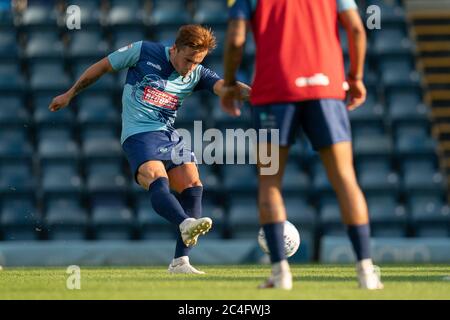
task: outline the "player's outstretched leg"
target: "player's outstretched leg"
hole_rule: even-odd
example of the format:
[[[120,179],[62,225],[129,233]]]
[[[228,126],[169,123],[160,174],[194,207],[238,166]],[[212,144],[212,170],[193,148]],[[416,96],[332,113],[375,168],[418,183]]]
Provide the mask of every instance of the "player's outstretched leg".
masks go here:
[[[179,226],[182,239],[186,246],[192,246],[196,244],[198,236],[204,234],[209,231],[212,225],[212,220],[209,218],[203,218],[197,219],[187,216],[178,200],[170,192],[167,178],[161,177],[150,184],[149,189],[152,205],[156,212],[172,223]]]
[[[205,272],[198,270],[191,265],[188,257],[191,247],[186,246],[180,232],[177,235],[177,240],[174,258],[168,268],[169,273],[177,273],[200,274],[204,274]],[[194,218],[200,218],[202,214],[201,200],[202,200],[203,186],[194,186],[196,187],[185,188],[181,193],[179,197],[180,202],[186,214]]]
[[[352,244],[357,260],[356,268],[359,287],[365,289],[374,290],[383,288],[377,266],[373,265],[370,252],[370,229],[367,205],[363,194],[357,182],[353,166],[351,142],[341,142],[326,148],[324,148],[319,151],[330,181],[336,193],[339,202],[344,223],[346,224],[349,238]]]
[[[179,194],[178,199],[185,212],[189,217],[199,219],[202,215],[202,203],[203,187],[200,181],[197,167],[195,163],[186,163],[171,169],[167,172],[170,180],[170,187]],[[192,247],[187,246],[184,242],[181,233],[177,233],[177,242],[174,257],[168,269],[169,273],[183,273],[204,274],[204,272],[198,270],[191,265],[188,257]]]

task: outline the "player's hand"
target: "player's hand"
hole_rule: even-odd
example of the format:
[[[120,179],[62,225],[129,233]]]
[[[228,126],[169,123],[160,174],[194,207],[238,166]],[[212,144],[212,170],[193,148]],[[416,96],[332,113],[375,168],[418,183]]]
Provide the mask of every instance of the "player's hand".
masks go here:
[[[366,89],[364,84],[362,80],[347,80],[349,87],[349,89],[347,93],[347,108],[350,112],[351,111],[355,109],[364,103],[366,99]]]
[[[53,99],[49,106],[49,110],[53,112],[57,111],[65,107],[70,103],[71,99],[71,97],[69,93],[67,92],[63,94],[58,96]]]
[[[242,101],[247,101],[250,99],[251,91],[251,87],[244,83],[237,81],[237,85],[239,88],[239,95],[237,98]]]
[[[223,111],[234,117],[240,116],[241,112],[240,110],[241,104],[241,95],[239,86],[237,84],[232,86],[227,86],[223,85],[220,91],[220,100]]]

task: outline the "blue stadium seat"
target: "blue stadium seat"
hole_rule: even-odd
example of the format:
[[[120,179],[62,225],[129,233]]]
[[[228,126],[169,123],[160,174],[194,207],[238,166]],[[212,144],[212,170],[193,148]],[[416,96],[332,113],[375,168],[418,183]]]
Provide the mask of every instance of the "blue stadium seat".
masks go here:
[[[173,27],[172,28],[155,25],[155,40],[165,46],[172,46],[175,42],[177,33],[177,29]]]
[[[142,13],[143,11],[139,0],[111,0],[111,8],[108,14],[108,23],[113,26],[118,25],[137,25],[142,22],[143,17]]]
[[[133,237],[133,232],[135,224],[133,213],[127,206],[97,206],[92,209],[92,227],[93,225],[96,240],[131,240]]]
[[[30,115],[25,105],[21,96],[19,95],[5,95],[0,98],[0,125],[15,124],[24,124],[28,123],[30,119]]]
[[[71,197],[66,198],[62,197],[52,201],[45,214],[45,224],[48,230],[47,233],[49,240],[86,240],[88,229],[88,216],[86,210],[83,208],[79,199]]]
[[[102,0],[72,0],[66,5],[76,5],[80,7],[81,15],[81,26],[91,26],[99,25],[100,21],[101,13],[100,7]]]
[[[23,161],[14,160],[13,162],[9,161],[0,163],[0,194],[3,194],[5,196],[23,193],[30,194],[34,193],[36,185],[31,164],[27,161]]]
[[[319,217],[320,223],[321,235],[338,236],[345,236],[347,235],[345,226],[342,222],[340,210],[339,205],[335,196],[328,196],[321,199],[320,206],[320,212]]]
[[[217,191],[219,188],[219,178],[218,176],[211,165],[203,164],[199,164],[198,167],[200,178],[205,190],[212,191]]]
[[[227,12],[227,7],[226,2],[219,0],[197,0],[195,3],[195,11],[193,19],[195,23],[202,24],[212,25],[213,26],[218,24],[222,24],[222,25],[227,23],[227,15],[223,13]]]
[[[27,130],[23,127],[21,128],[2,128],[0,131],[0,158],[7,159],[27,158],[31,156],[33,149],[28,136]]]
[[[218,57],[222,57],[226,40],[226,27],[216,27],[213,31],[216,38],[216,48],[209,54],[212,56]]]
[[[373,40],[373,44],[372,49],[379,55],[385,54],[400,53],[410,53],[412,49],[412,44],[410,40],[405,33],[401,28],[385,26],[379,30],[374,30],[372,38]]]
[[[21,198],[8,198],[3,201],[2,210],[0,217],[0,224],[4,240],[17,240],[21,241],[30,240],[39,240],[39,232],[43,231],[39,227],[41,223],[40,214],[36,211],[34,202],[31,197]]]
[[[428,131],[427,126],[419,125],[412,125],[407,124],[403,125],[398,125],[396,128],[395,139],[396,151],[401,156],[429,154],[434,154],[437,149],[437,145],[435,140],[431,136]]]
[[[89,94],[79,98],[78,107],[78,122],[82,125],[90,125],[101,124],[118,125],[120,122],[120,115],[114,104],[112,97],[109,95]]]
[[[16,30],[14,29],[4,29],[0,28],[0,58],[3,59],[13,58],[17,58],[19,53],[19,47],[17,39]]]
[[[104,157],[108,158],[113,157],[118,157],[122,155],[122,149],[119,141],[115,138],[100,137],[98,138],[91,138],[84,141],[82,147],[83,156],[86,158],[93,158]]]
[[[294,224],[298,226],[299,229],[313,233],[316,223],[316,213],[314,208],[310,205],[305,197],[301,193],[296,196],[285,196],[284,199],[285,208],[288,216],[288,220]]]
[[[13,15],[12,10],[6,9],[8,10],[0,10],[0,26],[3,27],[13,27],[14,25]],[[9,3],[9,1],[6,2]]]
[[[312,163],[312,165],[309,170],[310,174],[312,178],[312,183],[313,191],[317,193],[326,192],[330,192],[332,191],[332,187],[329,181],[324,167],[323,166],[321,161],[317,158],[315,162]]]
[[[178,0],[155,0],[151,15],[151,20],[152,24],[157,25],[181,25],[189,23],[191,19],[184,1]]]
[[[143,40],[147,40],[145,34],[144,30],[141,28],[119,27],[115,27],[114,30],[114,42],[111,51],[114,51],[119,49],[132,43]]]
[[[187,123],[191,123],[194,121],[202,121],[206,116],[204,108],[204,103],[201,98],[200,94],[195,94],[189,97],[184,101],[182,106],[178,109],[177,114],[177,118],[176,123],[180,124]]]
[[[93,158],[116,158],[122,156],[122,149],[119,138],[116,135],[114,126],[86,126],[82,135],[82,152],[84,157],[88,159]]]
[[[33,28],[46,27],[51,26],[56,27],[56,18],[57,14],[54,5],[53,1],[46,2],[48,3],[42,2],[32,3],[26,8],[24,12],[21,20],[21,24],[26,27]]]
[[[428,117],[429,111],[428,107],[422,103],[421,98],[419,94],[410,90],[406,90],[396,90],[389,93],[388,100],[388,107],[390,119],[395,123],[393,124],[404,122],[409,123],[413,122],[421,124],[427,124],[429,121]]]
[[[383,193],[376,195],[369,195],[367,198],[371,228],[371,234],[375,237],[402,237],[406,236],[407,228],[407,215],[404,207],[398,204],[395,195]]]
[[[148,192],[138,195],[136,202],[136,209],[138,225],[139,225],[140,237],[142,239],[175,239],[177,230],[170,222],[166,220],[154,211],[150,200],[150,196]]]
[[[229,128],[230,126],[234,126],[238,128],[241,127],[250,127],[251,121],[251,109],[247,104],[243,104],[241,108],[241,115],[237,118],[231,116],[222,110],[220,103],[219,97],[214,96],[211,99],[212,110],[210,112],[212,116],[215,121],[215,127],[220,128]]]
[[[355,155],[367,156],[374,155],[384,155],[389,156],[393,151],[393,145],[392,140],[390,136],[386,134],[379,134],[371,133],[360,135],[354,132],[353,134],[354,138],[353,144]]]
[[[215,203],[204,198],[202,205],[202,216],[210,217],[213,221],[213,226],[211,230],[207,234],[208,239],[218,239],[223,238],[230,232],[229,228],[229,224],[228,217],[225,212],[224,208]]]
[[[379,122],[383,120],[384,113],[384,109],[383,105],[378,102],[375,92],[368,92],[366,102],[365,100],[364,104],[349,113],[349,117],[352,122],[359,122],[357,123],[366,122]]]
[[[107,43],[102,39],[102,35],[100,30],[95,30],[85,31],[82,30],[70,33],[71,39],[70,44],[68,47],[68,52],[72,58],[83,58],[88,57],[92,59],[98,59],[102,58],[107,54],[109,49]]]
[[[379,191],[389,191],[395,194],[398,190],[399,186],[399,178],[397,173],[393,172],[389,162],[388,162],[383,159],[368,159],[358,164],[357,168],[358,180],[360,185],[364,192],[369,193],[376,193]]]
[[[250,192],[255,192],[257,187],[257,177],[256,166],[252,165],[227,165],[221,168],[222,172],[223,179],[223,183],[227,192],[233,193]]]
[[[229,221],[230,225],[230,229],[233,238],[241,238],[256,239],[259,230],[257,198],[251,197],[245,198],[236,196],[232,198],[232,203],[228,213]]]
[[[403,185],[405,192],[412,193],[431,192],[442,193],[444,190],[444,180],[442,174],[437,169],[433,160],[431,159],[415,159],[413,158],[405,160],[401,163],[403,176]]]
[[[287,193],[299,194],[300,193],[304,194],[310,190],[310,181],[308,176],[305,172],[301,170],[297,164],[298,163],[288,162],[286,166],[283,178],[283,191]]]
[[[379,60],[379,72],[382,79],[382,83],[386,86],[411,87],[409,86],[413,85],[418,85],[420,78],[418,73],[414,70],[410,57],[406,55],[401,56],[387,57]]]
[[[59,160],[45,161],[42,165],[42,180],[41,184],[42,190],[45,194],[68,194],[81,193],[83,190],[83,181],[79,173],[77,165],[69,161],[65,161],[57,159]]]
[[[58,63],[46,62],[36,63],[31,66],[30,86],[32,90],[50,90],[59,91],[63,92],[69,88],[71,81],[68,75],[65,71],[62,64]]]
[[[405,24],[405,12],[402,6],[401,2],[394,0],[369,0],[365,3],[367,7],[372,5],[376,5],[380,9],[381,15],[381,20],[382,24],[398,26],[401,26]]]
[[[63,42],[59,38],[58,34],[53,31],[38,31],[36,32],[30,32],[28,35],[28,41],[27,41],[24,53],[28,59],[41,58],[56,58],[63,59]]]
[[[43,139],[39,141],[38,146],[38,151],[41,159],[72,159],[77,158],[79,153],[79,149],[77,143],[72,139],[57,138],[53,139]]]
[[[4,92],[5,91],[9,93],[20,92],[26,88],[25,83],[24,77],[23,77],[18,63],[14,64],[3,62],[0,65],[0,91]]]
[[[72,107],[65,108],[56,112],[51,112],[48,108],[54,97],[60,94],[59,92],[52,92],[48,93],[38,93],[34,95],[33,104],[34,113],[33,115],[34,121],[38,126],[55,125],[53,124],[72,126],[74,123],[75,118]]]
[[[413,227],[415,236],[424,237],[448,237],[450,234],[450,210],[448,205],[446,205],[440,196],[435,194],[431,194],[427,195],[417,195],[409,199],[408,203],[410,212],[412,213],[411,220],[412,227]]]
[[[89,161],[85,166],[87,173],[87,187],[88,191],[92,193],[97,192],[103,192],[101,193],[109,192],[113,192],[117,193],[121,192],[125,192],[127,188],[127,180],[123,174],[122,169],[122,164],[121,160],[104,160],[100,159],[95,161]]]

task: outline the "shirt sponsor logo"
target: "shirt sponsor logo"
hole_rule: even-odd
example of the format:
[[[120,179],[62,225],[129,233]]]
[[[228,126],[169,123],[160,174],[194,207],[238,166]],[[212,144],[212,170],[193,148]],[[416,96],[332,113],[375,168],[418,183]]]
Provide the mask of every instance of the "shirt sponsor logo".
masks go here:
[[[143,93],[142,98],[143,101],[151,104],[157,106],[172,110],[177,110],[179,103],[179,99],[177,96],[161,91],[150,86],[146,86]]]
[[[161,66],[159,64],[155,64],[149,61],[148,60],[147,65],[149,65],[160,71],[162,70]]]
[[[330,83],[328,76],[327,76],[322,73],[317,73],[319,74],[316,74],[311,77],[298,77],[295,81],[295,85],[298,87],[319,86],[328,86]]]

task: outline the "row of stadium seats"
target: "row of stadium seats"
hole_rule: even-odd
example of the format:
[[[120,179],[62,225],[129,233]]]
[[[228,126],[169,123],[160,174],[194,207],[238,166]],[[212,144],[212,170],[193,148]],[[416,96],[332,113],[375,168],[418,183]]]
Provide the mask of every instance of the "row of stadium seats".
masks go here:
[[[81,162],[82,166],[75,159],[47,158],[43,153],[40,157],[40,164],[35,171],[27,162],[16,160],[0,163],[0,193],[8,193],[12,187],[15,193],[20,192],[31,193],[38,190],[44,193],[57,193],[106,192],[110,191],[127,192],[139,192],[133,181],[129,180],[130,173],[121,157],[105,159],[100,157]],[[432,159],[410,159],[401,163],[401,171],[394,171],[388,162],[383,159],[362,161],[355,166],[361,187],[367,194],[379,192],[388,192],[393,195],[402,194],[409,196],[426,192],[431,192],[437,194],[443,194],[444,188],[443,178]],[[199,166],[201,176],[207,189],[211,191],[222,191],[230,194],[251,193],[256,192],[256,168],[252,165],[225,165],[219,166],[217,172],[207,164]],[[315,161],[308,171],[302,169],[292,160],[286,168],[286,175],[284,183],[284,191],[292,193],[301,192],[308,195],[319,195],[325,191],[331,192],[331,188],[322,165]],[[100,140],[97,144],[93,144],[86,146],[94,148],[102,145]],[[57,143],[55,149],[63,145]],[[44,145],[42,149],[50,147]]]
[[[8,205],[1,211],[0,219],[1,233],[4,240],[36,240],[40,239],[63,240],[86,239],[109,240],[121,240],[161,238],[173,238],[176,230],[166,221],[153,211],[148,194],[142,193],[135,200],[133,209],[126,205],[125,199],[119,196],[103,195],[93,197],[94,204],[90,210],[86,210],[80,199],[73,195],[53,197],[48,200],[44,214],[37,212],[32,198],[22,197],[11,198],[4,202]],[[387,194],[379,194],[367,197],[371,219],[372,233],[374,237],[404,237],[408,236],[433,237],[446,237],[450,235],[450,210],[441,197],[431,194],[413,197],[406,205],[399,204],[394,196]],[[339,207],[334,196],[321,197],[318,211],[302,197],[297,196],[285,198],[290,221],[299,227],[303,235],[313,238],[322,235],[344,235],[346,231],[341,222]],[[226,207],[205,200],[203,212],[214,219],[214,230],[209,236],[215,238],[253,238],[258,230],[255,197],[234,198]]]
[[[1,46],[0,57],[11,58],[18,56],[28,59],[49,58],[64,58],[77,59],[99,57],[117,49],[131,42],[147,39],[170,45],[175,38],[176,28],[149,27],[145,29],[141,27],[127,28],[122,27],[106,31],[100,28],[92,27],[80,30],[64,32],[52,29],[47,29],[28,31],[18,31],[0,27],[0,42]],[[381,29],[368,32],[369,55],[409,54],[413,48],[404,26],[385,26]],[[218,26],[213,29],[219,45],[212,55],[218,55],[223,48],[226,26]],[[246,54],[253,55],[255,51],[252,37],[249,33]],[[349,49],[345,33],[341,28],[340,34],[344,51],[347,55]]]
[[[95,24],[110,25],[137,25],[142,24],[151,25],[167,25],[191,23],[209,24],[213,25],[226,23],[227,15],[226,1],[220,0],[96,0],[48,1],[28,0],[28,6],[23,10],[18,10],[13,14],[3,13],[3,24],[10,25],[15,24],[22,27],[31,28],[64,24],[66,9],[70,4],[79,6],[81,13],[81,23],[87,25]],[[365,8],[371,5],[377,5],[383,13],[381,17],[383,23],[392,22],[400,23],[404,22],[405,13],[398,1],[368,0],[366,1],[357,1],[362,15],[366,14]]]
[[[29,1],[29,8],[22,13],[15,13],[10,21],[0,18],[0,240],[59,239],[151,239],[174,238],[175,230],[154,212],[147,192],[134,183],[119,142],[120,129],[121,93],[126,73],[110,74],[77,97],[70,107],[56,113],[48,112],[48,105],[53,97],[69,87],[88,66],[109,52],[135,40],[148,39],[172,44],[177,27],[183,20],[170,18],[170,11],[182,12],[189,21],[210,21],[219,39],[219,47],[204,63],[222,75],[222,56],[226,17],[223,0],[163,1],[95,1],[73,0],[69,4],[80,4],[83,16],[81,31],[68,31],[59,18],[69,2]],[[413,46],[408,39],[403,10],[399,1],[368,0],[359,2],[362,15],[366,15],[365,8],[372,4],[380,5],[383,28],[368,31],[369,45],[365,82],[368,86],[368,98],[364,106],[350,113],[354,141],[355,163],[359,182],[368,199],[374,236],[430,236],[449,237],[450,221],[449,209],[444,197],[445,189],[437,162],[436,145],[430,133],[429,109],[422,102],[419,77],[414,67]],[[303,238],[313,242],[325,234],[341,234],[344,230],[339,217],[339,207],[320,161],[303,136],[292,149],[284,179],[284,189],[289,218],[300,230]],[[256,175],[254,165],[207,165],[203,164],[198,166],[205,189],[203,213],[215,219],[214,228],[208,237],[225,238],[254,238],[257,232]],[[230,118],[220,110],[218,98],[206,93],[197,93],[188,98],[178,113],[177,124],[193,133],[193,121],[202,120],[202,129],[217,128],[223,132],[228,128],[250,128],[251,122],[250,109],[245,105],[241,119]],[[241,81],[250,82],[255,49],[250,37],[245,64],[238,76]],[[239,143],[235,151],[240,154],[249,153]],[[132,18],[136,14],[146,19],[147,25]],[[346,38],[341,29],[341,40],[346,51]]]
[[[71,103],[71,107],[56,113],[48,113],[48,106],[53,98],[64,91],[37,92],[29,96],[24,100],[21,93],[6,93],[0,97],[0,102],[3,106],[0,110],[0,124],[31,124],[44,125],[50,123],[89,125],[93,124],[114,125],[119,123],[121,110],[121,93],[101,92],[90,88]],[[355,126],[355,130],[366,127],[366,131],[382,133],[387,125],[395,131],[400,131],[409,125],[416,128],[409,130],[411,135],[414,131],[417,135],[427,134],[430,116],[428,107],[422,103],[422,98],[420,92],[405,88],[382,90],[378,96],[376,87],[369,86],[367,99],[363,106],[350,113],[350,117]],[[203,93],[197,93],[187,98],[178,112],[178,125],[189,125],[195,120],[209,121],[207,125],[218,125],[222,127],[226,124],[236,121],[240,124],[251,120],[249,108],[244,107],[242,118],[234,119],[222,112],[218,97]],[[417,129],[420,125],[423,129]]]

